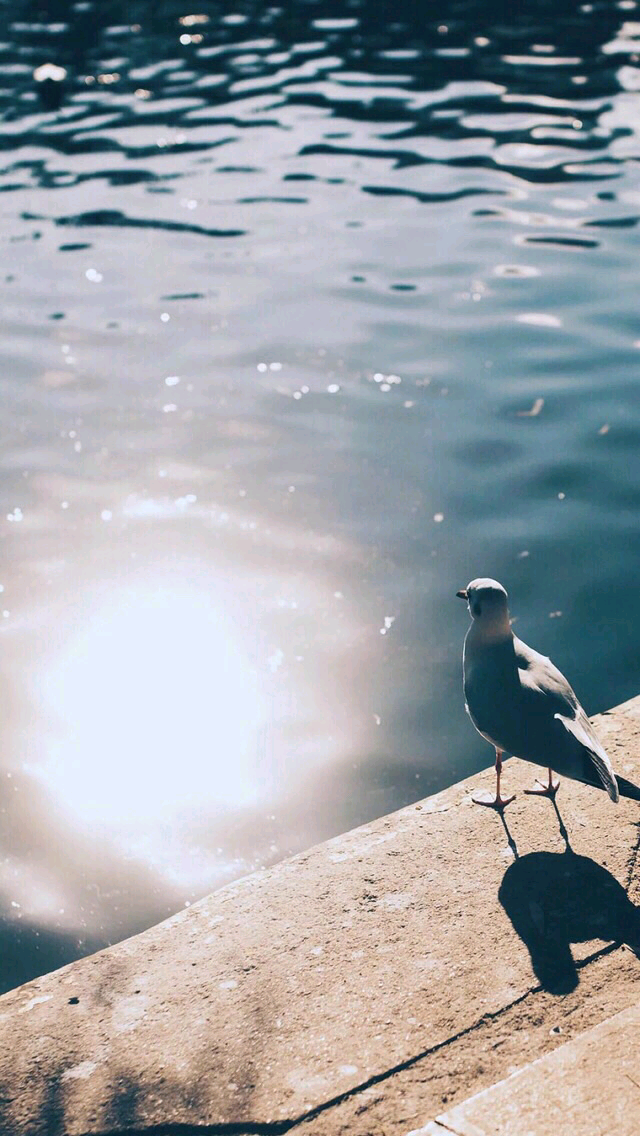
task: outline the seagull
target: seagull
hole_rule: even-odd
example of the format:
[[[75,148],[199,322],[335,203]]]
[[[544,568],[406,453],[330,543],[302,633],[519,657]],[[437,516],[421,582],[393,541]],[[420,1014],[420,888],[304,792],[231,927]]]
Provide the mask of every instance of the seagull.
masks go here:
[[[502,756],[505,752],[549,769],[547,783],[536,780],[537,787],[525,792],[554,798],[560,783],[554,780],[552,769],[563,775],[606,791],[613,802],[618,802],[620,794],[640,801],[640,788],[615,774],[610,760],[568,681],[548,658],[534,650],[514,635],[510,624],[507,591],[498,581],[488,578],[477,578],[455,594],[467,602],[472,621],[465,638],[463,655],[464,691],[467,711],[477,731],[496,749],[496,798],[473,796],[473,802],[502,810],[515,799],[514,795],[503,797],[501,791]]]

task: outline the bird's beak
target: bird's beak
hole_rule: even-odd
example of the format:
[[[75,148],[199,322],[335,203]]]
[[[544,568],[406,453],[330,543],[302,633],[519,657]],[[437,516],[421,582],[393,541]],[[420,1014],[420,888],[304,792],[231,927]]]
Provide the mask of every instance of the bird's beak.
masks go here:
[[[456,596],[465,600],[469,599],[468,598],[468,594],[466,589],[461,589],[456,592]]]

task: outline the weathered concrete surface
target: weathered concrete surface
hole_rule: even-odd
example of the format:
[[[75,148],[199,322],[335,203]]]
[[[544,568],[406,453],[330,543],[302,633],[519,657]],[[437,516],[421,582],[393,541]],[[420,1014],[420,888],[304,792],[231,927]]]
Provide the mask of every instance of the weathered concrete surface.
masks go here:
[[[592,1136],[596,1133],[613,1133],[617,1136],[637,1136],[640,1116],[640,1005],[618,1014],[515,1074],[449,1111],[410,1136],[515,1136],[555,1136],[562,1131],[575,1136]]]
[[[614,950],[596,958],[581,969],[579,986],[570,994],[559,997],[536,988],[515,1005],[492,1017],[483,1019],[473,1028],[455,1037],[443,1047],[428,1052],[403,1068],[335,1104],[331,1109],[310,1118],[294,1130],[299,1136],[403,1136],[475,1090],[500,1080],[538,1055],[552,1051],[561,1043],[605,1019],[620,1007],[633,1006],[639,999],[638,961],[630,951]],[[564,1136],[569,1130],[560,1127],[554,1136]],[[524,1136],[516,1127],[511,1136]]]
[[[242,1133],[306,1128],[306,1136],[346,1131],[354,1135],[405,1133],[640,998],[640,963],[631,951],[611,943],[640,944],[637,870],[640,806],[631,800],[614,807],[604,794],[569,782],[562,785],[558,804],[574,850],[567,853],[552,803],[520,794],[507,813],[508,834],[497,815],[470,803],[471,790],[493,784],[491,770],[423,802],[326,843],[273,868],[230,885],[150,931],[0,997],[0,1131],[8,1136],[71,1136],[181,1125]],[[600,718],[599,729],[621,774],[640,782],[640,699]],[[532,767],[511,760],[505,767],[504,788],[520,790],[532,782]]]

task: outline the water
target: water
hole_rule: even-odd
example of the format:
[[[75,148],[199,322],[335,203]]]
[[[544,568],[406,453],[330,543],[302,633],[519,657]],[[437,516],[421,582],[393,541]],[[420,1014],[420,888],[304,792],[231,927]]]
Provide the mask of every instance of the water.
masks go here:
[[[495,575],[509,587],[519,632],[565,668],[590,712],[638,694],[640,357],[638,294],[640,19],[635,3],[489,5],[461,0],[433,13],[414,3],[301,3],[75,3],[0,3],[2,318],[0,512],[2,989],[143,928],[230,879],[440,788],[488,764],[492,755],[465,720],[460,687],[460,650],[468,616],[453,594],[474,575]],[[47,62],[65,70],[65,81],[36,82],[32,72]]]

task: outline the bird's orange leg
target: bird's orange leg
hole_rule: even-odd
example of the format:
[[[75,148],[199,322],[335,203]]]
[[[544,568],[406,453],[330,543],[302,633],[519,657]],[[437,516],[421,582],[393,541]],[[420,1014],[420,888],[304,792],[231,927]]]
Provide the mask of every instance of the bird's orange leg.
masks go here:
[[[500,810],[504,808],[515,799],[515,794],[506,798],[502,797],[500,786],[502,767],[502,752],[496,748],[496,760],[495,764],[496,774],[496,794],[493,800],[489,795],[473,796],[472,799],[473,803],[490,807]]]
[[[559,780],[554,782],[552,769],[548,767],[548,782],[545,786],[543,782],[536,778],[536,784],[540,787],[523,790],[530,795],[534,795],[547,796],[554,800],[560,784]]]

